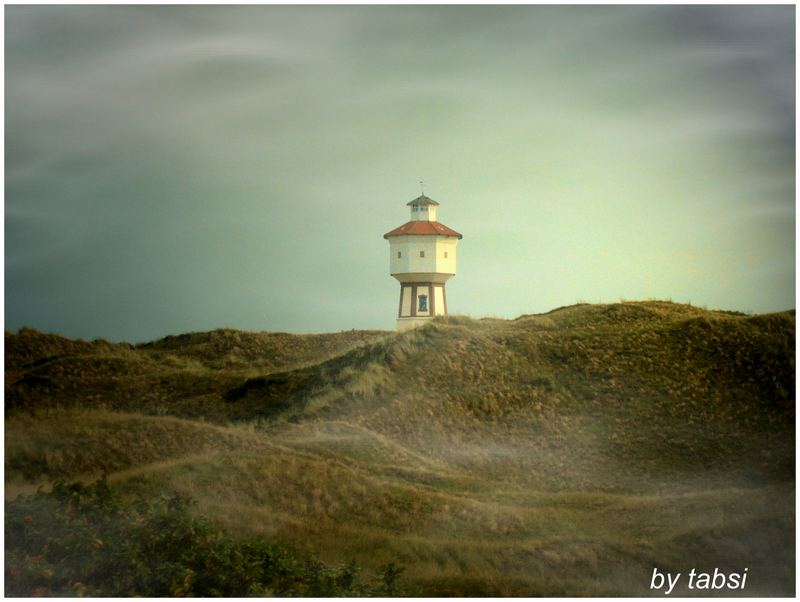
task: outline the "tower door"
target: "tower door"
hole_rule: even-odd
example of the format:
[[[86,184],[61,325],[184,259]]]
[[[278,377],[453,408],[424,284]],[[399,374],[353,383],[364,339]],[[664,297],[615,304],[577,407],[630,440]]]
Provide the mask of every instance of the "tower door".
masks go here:
[[[429,316],[433,315],[431,311],[430,302],[431,302],[430,295],[430,287],[427,285],[417,285],[415,288],[415,297],[416,301],[415,306],[415,314],[418,316]]]

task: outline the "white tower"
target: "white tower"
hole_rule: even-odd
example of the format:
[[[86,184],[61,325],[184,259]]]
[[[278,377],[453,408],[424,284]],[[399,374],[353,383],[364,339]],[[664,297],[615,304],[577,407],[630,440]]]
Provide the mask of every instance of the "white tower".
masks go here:
[[[398,331],[422,325],[437,315],[447,315],[445,282],[456,274],[456,245],[463,235],[436,221],[436,208],[440,204],[423,195],[406,204],[411,207],[411,220],[383,235],[390,242],[390,274],[400,282],[401,288],[397,322]]]

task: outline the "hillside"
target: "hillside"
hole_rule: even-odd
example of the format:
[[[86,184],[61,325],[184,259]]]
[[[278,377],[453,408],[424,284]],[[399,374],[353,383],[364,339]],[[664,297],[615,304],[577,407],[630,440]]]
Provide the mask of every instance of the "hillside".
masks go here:
[[[578,305],[509,320],[450,317],[409,333],[354,331],[322,335],[218,331],[177,336],[141,345],[75,341],[26,329],[6,335],[6,497],[58,479],[92,480],[102,472],[127,496],[187,493],[198,501],[197,511],[232,533],[258,535],[301,548],[333,563],[354,559],[370,569],[394,560],[405,566],[404,581],[424,595],[646,595],[653,567],[676,571],[750,568],[747,595],[794,594],[795,311],[755,316],[706,310],[667,302],[630,302],[610,305]]]
[[[43,334],[31,329],[23,329],[18,333],[5,335],[6,361],[6,414],[21,409],[41,410],[48,407],[86,407],[124,409],[151,415],[169,414],[224,422],[237,416],[221,403],[222,395],[248,376],[318,363],[360,345],[386,337],[385,333],[377,331],[354,331],[317,335],[294,335],[283,333],[242,333],[229,329],[167,337],[160,340],[135,346],[125,343],[114,344],[103,340],[75,341],[53,334]]]

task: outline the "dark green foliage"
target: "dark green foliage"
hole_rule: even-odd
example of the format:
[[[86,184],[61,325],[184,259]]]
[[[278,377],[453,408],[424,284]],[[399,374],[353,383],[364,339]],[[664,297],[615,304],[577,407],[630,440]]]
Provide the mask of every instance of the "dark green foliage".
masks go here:
[[[396,579],[403,570],[392,563],[385,567],[384,574],[368,583],[359,579],[355,562],[339,567],[330,567],[316,560],[261,540],[236,541],[191,512],[193,501],[184,496],[164,497],[154,502],[127,503],[111,490],[104,477],[91,485],[55,483],[50,493],[41,492],[6,503],[5,528],[5,596],[98,596],[311,596],[316,597],[401,595]]]

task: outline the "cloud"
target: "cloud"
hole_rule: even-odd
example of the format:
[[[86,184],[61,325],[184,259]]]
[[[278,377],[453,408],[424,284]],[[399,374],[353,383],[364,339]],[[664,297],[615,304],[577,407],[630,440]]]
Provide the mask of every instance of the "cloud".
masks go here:
[[[626,267],[625,255],[664,256],[692,247],[706,272],[754,253],[755,240],[772,240],[762,260],[794,272],[794,237],[774,227],[773,214],[793,222],[794,34],[787,7],[406,7],[10,6],[6,12],[6,228],[7,328],[29,323],[72,335],[140,339],[182,329],[201,330],[219,325],[299,331],[392,326],[395,287],[386,272],[384,232],[406,219],[405,206],[422,178],[441,204],[441,221],[465,233],[462,272],[450,283],[449,306],[455,311],[509,315],[518,309],[503,302],[521,281],[548,282],[547,287],[523,286],[531,313],[585,298],[614,298],[638,284]],[[711,306],[746,303],[751,310],[783,309],[794,302],[782,285],[769,294],[731,299],[728,288],[708,288],[691,300]],[[648,267],[651,296],[670,296],[691,277],[657,261]],[[592,271],[600,250],[620,263],[598,282]],[[761,278],[755,266],[736,274],[744,291]],[[497,293],[487,300],[482,281],[491,272]],[[565,258],[578,247],[574,274]],[[263,322],[263,306],[270,307],[271,321]],[[312,311],[322,295],[325,311]]]

